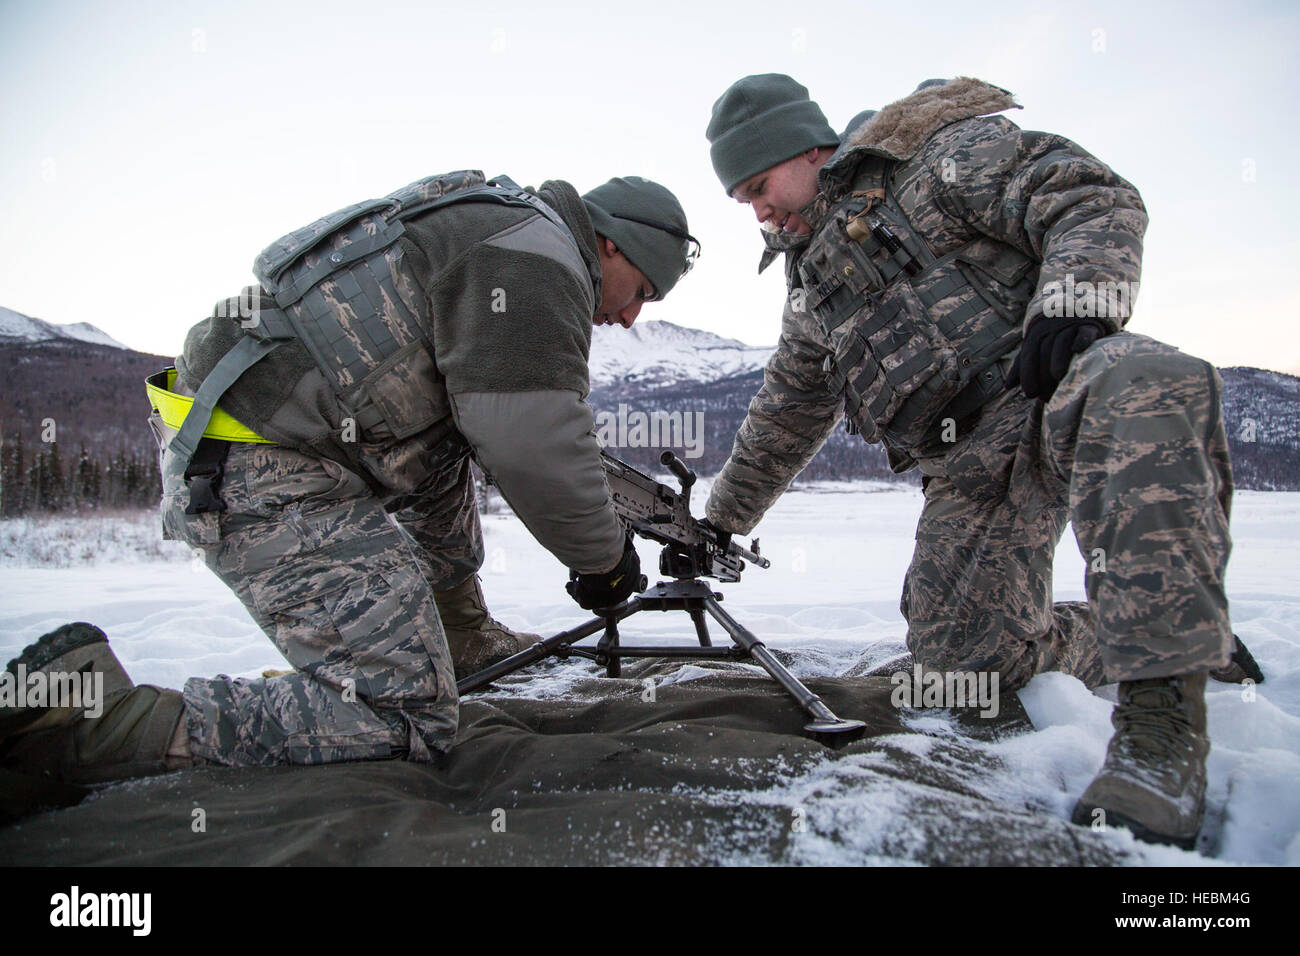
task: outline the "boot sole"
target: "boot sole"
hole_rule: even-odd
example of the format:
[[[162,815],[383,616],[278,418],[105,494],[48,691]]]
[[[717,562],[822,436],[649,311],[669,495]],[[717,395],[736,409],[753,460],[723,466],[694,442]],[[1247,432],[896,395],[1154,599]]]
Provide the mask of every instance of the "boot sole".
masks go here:
[[[28,673],[45,669],[60,658],[79,649],[101,643],[107,645],[109,639],[100,628],[86,622],[75,622],[61,627],[43,636],[28,646],[5,667],[7,671],[16,675],[18,664],[24,664]]]
[[[1099,809],[1105,813],[1106,827],[1127,829],[1139,840],[1149,844],[1174,846],[1186,850],[1194,850],[1199,832],[1199,822],[1196,832],[1189,837],[1177,837],[1155,831],[1136,820],[1116,811],[1080,803],[1073,812],[1071,822],[1075,825],[1092,829],[1092,812]]]

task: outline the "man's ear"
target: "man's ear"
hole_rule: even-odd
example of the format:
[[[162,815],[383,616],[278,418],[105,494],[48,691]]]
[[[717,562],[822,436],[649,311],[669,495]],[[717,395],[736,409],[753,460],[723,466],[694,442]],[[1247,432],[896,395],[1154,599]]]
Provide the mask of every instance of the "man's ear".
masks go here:
[[[611,258],[620,251],[614,242],[608,238],[603,236],[597,236],[598,240],[598,249],[602,258]]]

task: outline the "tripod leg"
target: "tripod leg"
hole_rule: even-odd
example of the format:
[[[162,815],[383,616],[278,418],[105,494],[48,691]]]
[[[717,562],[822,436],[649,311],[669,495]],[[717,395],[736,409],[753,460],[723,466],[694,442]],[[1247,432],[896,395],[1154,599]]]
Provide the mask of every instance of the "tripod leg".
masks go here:
[[[840,719],[828,708],[819,696],[815,695],[787,670],[755,635],[732,618],[713,597],[704,599],[704,607],[738,644],[746,650],[799,704],[814,719],[803,728],[811,735],[826,737],[828,742],[841,743],[860,737],[867,727],[862,721]]]
[[[621,660],[617,653],[619,642],[619,636],[616,619],[611,618],[606,621],[605,633],[597,645],[596,652],[599,658],[603,654],[607,676],[611,678],[621,677]],[[610,654],[611,649],[615,652]]]
[[[688,612],[695,627],[701,646],[708,647],[713,646],[708,632],[707,623],[701,608],[697,607],[690,607]]]
[[[495,680],[526,667],[556,653],[561,646],[571,645],[609,626],[612,621],[621,620],[640,610],[642,606],[639,597],[634,597],[614,610],[612,615],[595,617],[576,627],[553,636],[458,682],[457,687],[458,695],[463,696],[486,687]]]

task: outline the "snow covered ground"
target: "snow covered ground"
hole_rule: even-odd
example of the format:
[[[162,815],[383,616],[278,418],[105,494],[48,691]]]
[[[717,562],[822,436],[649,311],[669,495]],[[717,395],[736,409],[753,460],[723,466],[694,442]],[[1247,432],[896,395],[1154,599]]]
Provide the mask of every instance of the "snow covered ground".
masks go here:
[[[104,628],[136,681],[179,687],[187,676],[221,673],[250,676],[285,663],[230,592],[180,545],[155,543],[152,515],[76,524],[74,519],[0,523],[0,659],[7,659],[32,639],[68,620],[89,620]],[[1228,581],[1234,626],[1264,668],[1268,681],[1252,692],[1211,682],[1208,814],[1200,854],[1146,846],[1115,830],[1105,837],[1155,865],[1227,863],[1300,865],[1300,555],[1300,494],[1241,492],[1235,499],[1232,527],[1235,543]],[[723,586],[729,611],[774,647],[799,653],[793,671],[803,678],[842,673],[868,650],[883,661],[903,651],[904,626],[897,603],[921,500],[915,490],[838,484],[791,491],[776,505],[758,530],[771,570],[748,569],[741,584]],[[1062,674],[1037,677],[1020,695],[1036,727],[1033,733],[995,743],[973,743],[1001,760],[1002,773],[980,773],[970,784],[978,791],[1009,806],[1034,808],[1064,819],[1101,762],[1110,732],[1110,702]],[[586,619],[562,589],[568,573],[530,538],[512,514],[485,515],[484,587],[495,615],[513,627],[551,634]],[[830,836],[802,843],[806,863],[868,862],[893,813],[887,800],[866,806],[854,789],[852,761],[841,759],[803,770],[763,796],[774,803],[807,808],[810,832]],[[543,667],[537,678],[508,693],[555,697],[592,665],[577,660]],[[624,633],[640,639],[694,641],[678,614],[643,614],[625,624]],[[1057,599],[1081,599],[1083,562],[1068,534],[1057,554]],[[915,720],[917,747],[929,736],[962,733],[939,713],[927,711]],[[657,568],[656,547],[640,542],[643,567]],[[708,490],[703,480],[694,491],[698,510]]]

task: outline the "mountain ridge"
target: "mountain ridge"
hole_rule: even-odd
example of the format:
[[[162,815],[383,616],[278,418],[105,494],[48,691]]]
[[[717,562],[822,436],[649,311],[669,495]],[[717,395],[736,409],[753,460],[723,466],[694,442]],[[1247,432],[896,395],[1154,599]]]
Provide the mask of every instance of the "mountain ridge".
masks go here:
[[[593,333],[590,402],[596,414],[597,435],[624,443],[609,450],[650,474],[660,474],[659,452],[670,447],[701,475],[715,474],[728,456],[750,402],[763,383],[763,366],[775,347],[752,346],[708,332],[661,320],[635,324],[630,330],[598,326]],[[157,456],[146,420],[148,409],[142,378],[173,362],[173,357],[135,352],[83,323],[75,328],[88,339],[69,335],[45,336],[44,328],[68,330],[69,326],[0,324],[0,372],[9,387],[0,396],[0,434],[10,440],[21,433],[29,450],[38,446],[45,420],[57,421],[59,443],[72,450],[83,444],[91,454],[108,455],[123,449],[141,458]],[[1225,422],[1238,488],[1300,491],[1300,377],[1253,367],[1221,368]],[[838,426],[800,477],[799,481],[879,479],[917,483],[916,474],[894,475],[880,445],[868,445]],[[638,440],[637,417],[657,416],[677,431],[652,429],[654,448]],[[42,335],[17,334],[34,329]],[[0,315],[21,315],[5,309]]]
[[[729,378],[762,368],[776,346],[753,346],[703,330],[682,326],[667,320],[638,321],[629,329],[613,326],[594,327],[589,365],[592,388],[623,382],[641,387],[668,385],[686,380],[707,381]]]
[[[130,351],[129,347],[118,341],[93,325],[85,322],[78,323],[58,324],[47,322],[4,307],[0,307],[0,344],[37,344],[45,342],[76,341],[102,345]]]

